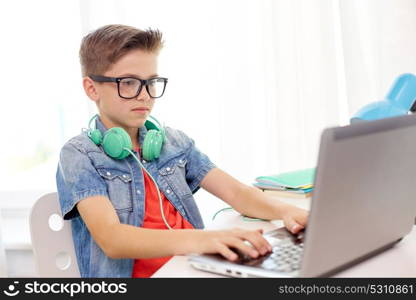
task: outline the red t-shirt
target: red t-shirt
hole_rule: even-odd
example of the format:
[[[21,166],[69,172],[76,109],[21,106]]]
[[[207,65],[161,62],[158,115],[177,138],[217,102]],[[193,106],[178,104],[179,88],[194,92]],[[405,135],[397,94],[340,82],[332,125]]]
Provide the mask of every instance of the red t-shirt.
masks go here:
[[[145,198],[145,212],[144,221],[142,226],[143,228],[162,229],[168,229],[163,221],[160,210],[160,205],[156,187],[152,180],[146,172],[142,171],[144,176]],[[147,259],[136,259],[134,263],[132,275],[133,278],[146,278],[151,276],[169,260],[172,256]],[[192,225],[184,219],[176,209],[160,190],[163,205],[163,209],[165,217],[169,225],[174,229],[193,229]]]

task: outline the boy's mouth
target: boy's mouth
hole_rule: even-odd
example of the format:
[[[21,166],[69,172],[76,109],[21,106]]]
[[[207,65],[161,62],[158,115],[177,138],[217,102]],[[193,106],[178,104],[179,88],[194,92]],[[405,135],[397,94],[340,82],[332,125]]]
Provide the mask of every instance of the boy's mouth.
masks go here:
[[[145,107],[136,107],[138,108],[133,108],[132,111],[149,111],[149,108]]]

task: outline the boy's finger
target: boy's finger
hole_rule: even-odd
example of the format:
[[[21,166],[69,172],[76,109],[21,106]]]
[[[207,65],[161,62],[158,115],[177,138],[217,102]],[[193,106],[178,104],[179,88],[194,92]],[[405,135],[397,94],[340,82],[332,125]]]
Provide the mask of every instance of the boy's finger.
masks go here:
[[[226,246],[224,245],[220,245],[218,251],[219,253],[227,259],[231,261],[235,261],[238,257],[238,255]]]
[[[291,219],[290,219],[285,222],[285,224],[286,228],[291,232],[294,234],[298,233],[303,227],[302,225],[298,224],[295,220]]]
[[[302,225],[296,224],[292,226],[291,232],[295,234],[302,230],[304,227]]]
[[[296,221],[303,226],[305,226],[307,224],[308,218],[308,214],[304,214],[306,215],[302,215],[299,219],[298,217]]]

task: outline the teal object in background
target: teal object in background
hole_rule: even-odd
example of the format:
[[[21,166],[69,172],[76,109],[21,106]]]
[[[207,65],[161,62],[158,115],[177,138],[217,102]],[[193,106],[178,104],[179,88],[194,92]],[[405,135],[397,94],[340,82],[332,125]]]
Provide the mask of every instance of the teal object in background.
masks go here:
[[[358,121],[368,121],[404,115],[408,114],[410,110],[411,112],[416,111],[416,107],[415,103],[416,99],[416,76],[410,73],[406,73],[399,76],[395,81],[384,100],[371,103],[361,108],[351,119],[351,123]]]
[[[298,189],[307,186],[308,189],[313,185],[315,176],[316,168],[309,168],[305,169],[273,175],[265,176],[260,176],[256,178],[257,183],[272,186],[279,186],[287,188]]]

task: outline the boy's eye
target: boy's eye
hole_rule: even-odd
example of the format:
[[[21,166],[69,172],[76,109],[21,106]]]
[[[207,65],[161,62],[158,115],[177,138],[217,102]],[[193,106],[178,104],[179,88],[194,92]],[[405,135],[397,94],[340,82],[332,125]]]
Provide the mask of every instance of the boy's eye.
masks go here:
[[[125,86],[134,86],[138,84],[138,80],[132,79],[125,79],[121,81],[121,84]]]
[[[153,78],[155,79],[151,79],[149,83],[149,85],[153,85],[152,86],[160,84],[164,82],[163,79],[159,78]]]

